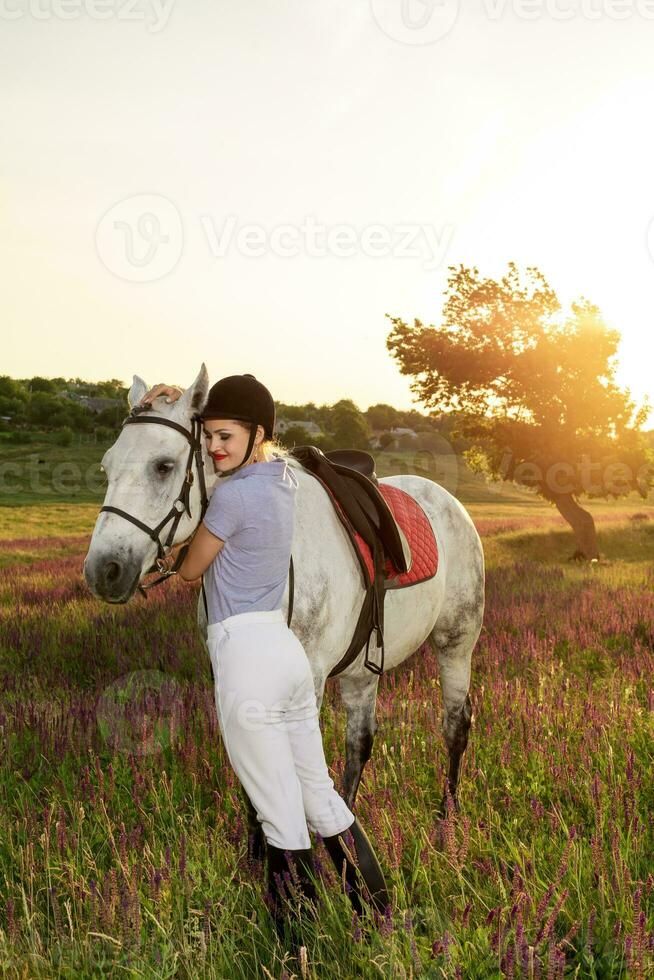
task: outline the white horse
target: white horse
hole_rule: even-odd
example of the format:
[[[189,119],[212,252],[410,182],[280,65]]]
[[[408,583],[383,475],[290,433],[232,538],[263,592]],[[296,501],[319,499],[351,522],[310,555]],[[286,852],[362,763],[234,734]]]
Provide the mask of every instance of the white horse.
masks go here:
[[[431,480],[414,475],[399,475],[380,479],[380,483],[398,487],[416,498],[432,525],[438,549],[438,571],[434,577],[409,587],[387,590],[384,604],[385,672],[399,666],[427,640],[437,654],[443,702],[442,729],[449,755],[447,787],[458,809],[457,789],[461,760],[467,744],[472,712],[469,694],[471,657],[482,627],[485,577],[482,544],[471,518],[453,495]],[[312,668],[319,711],[327,678],[351,642],[364,596],[360,568],[347,533],[321,483],[289,455],[287,461],[297,475],[296,519],[292,549],[295,582],[292,629],[303,645]],[[109,480],[104,504],[128,513],[150,529],[165,519],[179,493],[188,460],[189,444],[180,432],[165,424],[135,425],[126,425],[101,461]],[[157,544],[143,529],[115,513],[104,511],[97,518],[84,566],[85,581],[97,597],[112,604],[128,602],[157,557]],[[342,794],[352,809],[365,765],[371,754],[377,725],[375,711],[379,676],[363,666],[363,651],[337,676],[347,716],[346,759]],[[209,390],[208,373],[203,363],[196,380],[174,404],[166,404],[163,397],[156,398],[148,418],[170,419],[190,432],[192,417],[203,409]],[[200,523],[201,495],[197,472],[189,492],[190,517],[183,511],[173,541],[183,542]],[[245,796],[253,852],[262,855],[262,833],[249,799]],[[202,438],[202,459],[208,496],[218,479]],[[127,398],[131,411],[149,388],[136,374]],[[206,648],[206,617],[201,591],[198,596],[197,621]],[[289,583],[281,607],[288,612]],[[169,524],[159,534],[164,542]]]

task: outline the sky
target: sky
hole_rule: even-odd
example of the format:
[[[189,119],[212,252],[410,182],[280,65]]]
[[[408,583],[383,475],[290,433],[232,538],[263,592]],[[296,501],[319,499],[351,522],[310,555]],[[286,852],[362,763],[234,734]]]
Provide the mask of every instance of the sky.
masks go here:
[[[565,305],[582,295],[593,302],[622,336],[617,377],[638,403],[653,391],[654,257],[654,59],[654,0],[367,0],[265,0],[244,4],[202,0],[0,0],[0,178],[3,350],[0,373],[22,378],[34,375],[171,382],[188,388],[205,362],[212,383],[227,374],[250,372],[268,385],[276,401],[323,404],[349,397],[363,409],[376,402],[421,409],[385,344],[391,325],[385,314],[438,324],[449,265],[475,265],[483,276],[502,276],[510,260],[540,268]]]

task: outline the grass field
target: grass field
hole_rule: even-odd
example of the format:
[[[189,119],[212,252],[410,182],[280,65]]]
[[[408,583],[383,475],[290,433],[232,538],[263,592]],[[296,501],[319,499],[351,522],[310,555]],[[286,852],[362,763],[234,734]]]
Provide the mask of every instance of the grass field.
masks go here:
[[[487,614],[472,666],[473,729],[461,776],[461,815],[436,820],[447,760],[440,732],[441,706],[434,655],[424,648],[380,683],[377,738],[358,797],[359,818],[373,836],[394,893],[394,914],[367,930],[355,920],[321,848],[319,866],[325,885],[321,922],[308,928],[306,965],[301,966],[276,947],[261,895],[261,866],[248,861],[238,785],[222,746],[215,716],[210,668],[195,626],[196,586],[177,580],[123,607],[104,606],[88,594],[80,571],[99,503],[16,501],[0,510],[0,727],[3,749],[0,765],[0,974],[9,978],[146,977],[221,978],[284,977],[654,977],[654,712],[654,507],[635,498],[610,505],[593,503],[603,561],[582,567],[565,561],[573,549],[572,535],[553,510],[535,500],[477,487],[469,509],[484,539],[487,564]],[[329,681],[321,718],[327,758],[338,786],[344,759],[344,714],[334,682]],[[150,686],[149,714],[129,700],[129,677]]]

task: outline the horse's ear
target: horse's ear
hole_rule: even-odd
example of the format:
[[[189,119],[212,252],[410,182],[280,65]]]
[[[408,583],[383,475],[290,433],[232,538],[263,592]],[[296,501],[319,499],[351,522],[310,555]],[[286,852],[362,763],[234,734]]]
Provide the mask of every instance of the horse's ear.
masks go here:
[[[201,412],[207,400],[209,388],[209,376],[204,361],[196,378],[190,387],[186,389],[177,404],[182,412],[192,415]]]
[[[137,375],[133,375],[133,382],[128,394],[128,403],[130,410],[135,406],[148,391],[148,387],[144,380]]]

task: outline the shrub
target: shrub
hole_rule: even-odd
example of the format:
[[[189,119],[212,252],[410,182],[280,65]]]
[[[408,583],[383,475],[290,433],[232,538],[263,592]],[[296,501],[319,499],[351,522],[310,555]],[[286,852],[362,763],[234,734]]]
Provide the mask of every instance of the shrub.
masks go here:
[[[8,434],[6,441],[11,444],[24,444],[33,442],[33,433],[26,431],[14,430]]]
[[[116,438],[117,432],[113,429],[107,426],[98,426],[95,431],[98,442],[108,442],[111,440]]]
[[[56,444],[62,446],[68,446],[72,445],[74,434],[72,429],[69,426],[65,426],[56,433]]]

